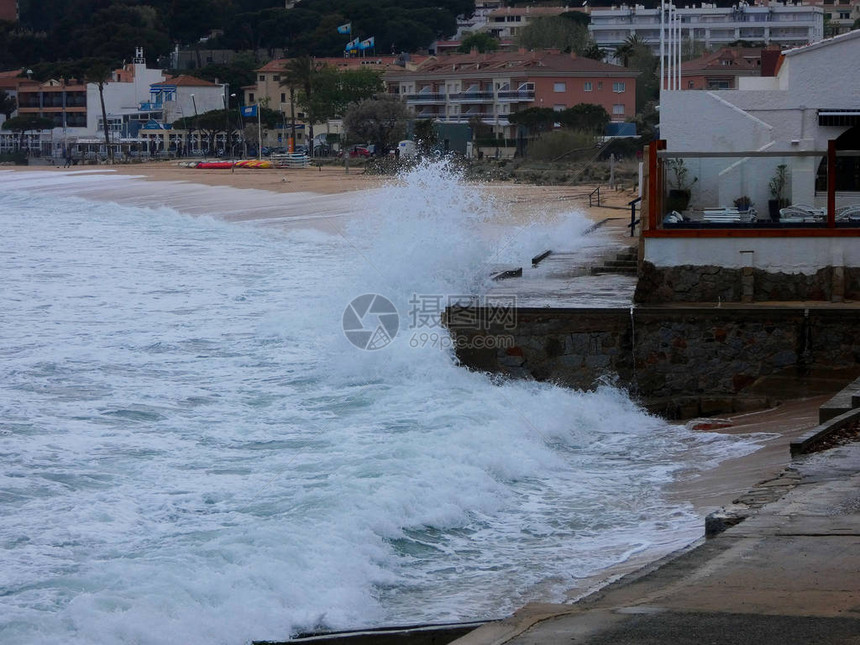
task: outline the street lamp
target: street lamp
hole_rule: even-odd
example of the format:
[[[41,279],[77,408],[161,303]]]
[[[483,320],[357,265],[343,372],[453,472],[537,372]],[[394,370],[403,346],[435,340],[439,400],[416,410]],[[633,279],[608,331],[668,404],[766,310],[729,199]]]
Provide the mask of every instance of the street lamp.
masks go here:
[[[235,143],[231,145],[231,156],[235,157]],[[229,98],[235,99],[237,95],[235,94],[237,93],[231,93]],[[240,138],[243,136],[241,129],[238,133]],[[237,122],[237,126],[240,125],[240,122]],[[228,104],[229,106],[229,101]]]
[[[191,92],[190,97],[192,101],[195,117],[193,127],[193,131],[197,129],[197,125],[198,113],[196,104],[195,95]],[[198,137],[198,150],[200,145],[199,134]],[[193,145],[193,136],[192,139],[192,147]]]
[[[225,125],[224,148],[223,153],[226,158],[227,155],[227,148],[228,144],[230,127],[229,124],[229,100],[228,96],[229,90],[229,84],[225,83],[224,86],[224,93],[222,96],[222,102],[224,103],[225,115]]]

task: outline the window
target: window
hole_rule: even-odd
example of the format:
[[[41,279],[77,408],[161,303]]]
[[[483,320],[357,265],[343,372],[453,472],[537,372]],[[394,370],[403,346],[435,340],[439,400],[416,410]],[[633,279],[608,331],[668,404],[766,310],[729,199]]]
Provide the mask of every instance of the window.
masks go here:
[[[690,80],[692,81],[688,81],[688,89],[694,89],[694,81]]]
[[[603,84],[602,82],[598,82],[597,90],[602,90],[603,86]]]
[[[568,108],[567,107],[567,106],[563,104],[556,104],[553,106],[553,110],[557,112],[561,112]]]
[[[564,82],[556,82],[553,86],[553,90],[555,93],[559,93],[566,92],[566,83]]]
[[[626,83],[624,82],[613,82],[613,92],[616,93],[624,93],[626,89]]]
[[[260,74],[258,77],[258,79],[260,82],[264,82],[265,80],[265,76],[264,74]]]
[[[280,75],[273,75],[273,79],[271,79],[275,82],[279,82],[280,80]]]
[[[585,92],[591,92],[593,88],[592,86],[592,82],[584,82],[584,88],[583,88]]]
[[[280,101],[281,103],[285,103],[286,101],[286,93],[281,93],[280,96]]]
[[[249,103],[254,103],[255,99],[254,93],[249,93],[248,97]]]
[[[612,110],[613,115],[624,115],[625,111],[625,107],[624,104],[614,104],[613,107],[613,112]]]

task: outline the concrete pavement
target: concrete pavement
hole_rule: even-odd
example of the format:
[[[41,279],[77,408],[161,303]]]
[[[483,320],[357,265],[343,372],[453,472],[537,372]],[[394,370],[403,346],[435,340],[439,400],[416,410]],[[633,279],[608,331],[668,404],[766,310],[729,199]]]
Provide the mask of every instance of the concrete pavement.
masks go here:
[[[458,645],[577,643],[599,644],[702,643],[860,643],[860,442],[797,458],[783,475],[760,485],[750,494],[779,499],[763,506],[756,514],[717,536],[692,546],[686,552],[656,563],[572,605],[530,605],[506,620],[488,624],[454,642]],[[767,494],[768,487],[785,494]]]

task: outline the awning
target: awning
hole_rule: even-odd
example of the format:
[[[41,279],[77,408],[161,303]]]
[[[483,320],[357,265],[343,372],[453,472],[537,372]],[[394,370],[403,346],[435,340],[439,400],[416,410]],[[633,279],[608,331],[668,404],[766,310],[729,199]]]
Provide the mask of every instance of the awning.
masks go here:
[[[818,122],[820,126],[854,126],[860,124],[860,110],[856,109],[822,109],[818,111]]]

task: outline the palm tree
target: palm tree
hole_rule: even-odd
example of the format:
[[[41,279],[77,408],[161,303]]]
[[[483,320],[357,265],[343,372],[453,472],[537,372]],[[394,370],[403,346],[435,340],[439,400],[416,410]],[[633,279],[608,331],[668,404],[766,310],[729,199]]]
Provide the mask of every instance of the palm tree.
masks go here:
[[[295,141],[295,92],[297,88],[303,93],[301,98],[305,111],[306,125],[308,129],[308,148],[309,154],[313,155],[313,141],[314,137],[313,128],[313,117],[311,110],[314,85],[314,77],[318,67],[310,56],[305,55],[289,60],[284,67],[284,75],[280,84],[289,88],[290,96],[293,140]]]
[[[636,52],[638,48],[645,44],[643,40],[636,34],[632,34],[621,44],[617,46],[614,52],[614,56],[617,60],[621,60],[624,67],[628,67],[630,59]]]
[[[104,87],[112,78],[112,70],[110,65],[105,61],[96,61],[87,69],[85,77],[87,82],[95,84],[98,86],[102,115],[105,140],[109,162],[110,164],[114,164],[114,157],[110,142],[110,126],[108,122],[107,117],[104,99]]]

